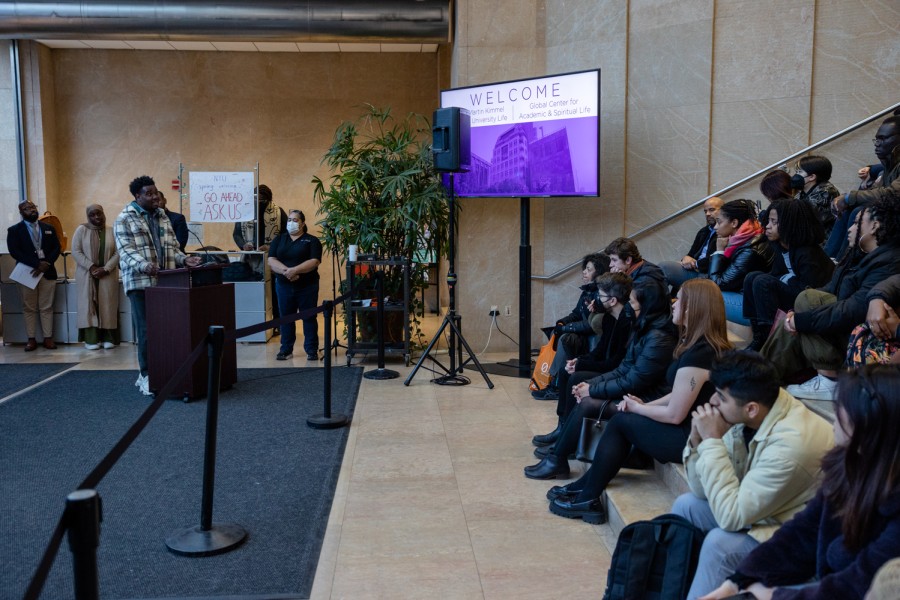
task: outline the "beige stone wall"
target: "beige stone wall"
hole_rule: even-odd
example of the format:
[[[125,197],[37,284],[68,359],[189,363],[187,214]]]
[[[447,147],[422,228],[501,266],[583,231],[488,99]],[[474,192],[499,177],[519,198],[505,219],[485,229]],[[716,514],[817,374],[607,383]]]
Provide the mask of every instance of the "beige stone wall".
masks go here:
[[[457,86],[601,67],[601,198],[532,200],[533,273],[550,274],[620,235],[631,233],[771,163],[898,101],[900,86],[900,10],[872,0],[806,0],[745,2],[740,0],[589,0],[498,2],[487,0],[460,0],[452,82]],[[483,344],[486,321],[480,315],[503,294],[515,296],[518,281],[515,249],[519,226],[517,203],[467,199],[462,226],[476,260],[461,265],[461,311],[469,325],[469,341],[476,346]],[[877,125],[871,125],[819,151],[835,163],[834,183],[843,191],[856,184],[855,169],[876,159],[870,142]],[[571,309],[580,273],[572,271],[550,283],[533,282],[533,347],[542,340],[538,327]],[[637,240],[643,253],[651,261],[681,258],[702,221],[698,212]],[[761,199],[757,182],[752,182],[725,197]],[[513,349],[512,343],[494,336],[491,349]],[[500,322],[515,332],[515,317]],[[517,19],[502,19],[514,12]]]

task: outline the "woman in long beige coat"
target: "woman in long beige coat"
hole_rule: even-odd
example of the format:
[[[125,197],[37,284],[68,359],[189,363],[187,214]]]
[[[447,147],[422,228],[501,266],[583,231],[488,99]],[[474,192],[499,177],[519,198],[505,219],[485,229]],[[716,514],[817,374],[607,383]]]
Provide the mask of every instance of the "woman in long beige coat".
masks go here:
[[[118,272],[119,260],[112,228],[106,226],[106,218],[102,206],[94,204],[86,208],[88,221],[77,228],[72,240],[72,255],[77,265],[76,275],[79,341],[83,341],[87,349],[111,348],[119,343],[118,322],[118,307],[119,297]]]

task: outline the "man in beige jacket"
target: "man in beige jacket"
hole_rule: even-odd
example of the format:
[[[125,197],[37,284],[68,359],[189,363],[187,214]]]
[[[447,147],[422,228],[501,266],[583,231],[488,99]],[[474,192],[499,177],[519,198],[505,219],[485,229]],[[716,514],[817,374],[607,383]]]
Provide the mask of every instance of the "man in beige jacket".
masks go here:
[[[767,360],[755,352],[735,351],[725,355],[715,362],[711,371],[711,380],[717,389],[709,404],[698,407],[693,414],[691,435],[682,456],[691,492],[676,499],[672,512],[682,516],[707,533],[701,551],[699,563],[688,597],[693,600],[715,589],[726,576],[732,573],[740,560],[760,543],[768,539],[779,526],[801,510],[816,492],[821,458],[834,444],[831,426],[778,386],[775,367]]]

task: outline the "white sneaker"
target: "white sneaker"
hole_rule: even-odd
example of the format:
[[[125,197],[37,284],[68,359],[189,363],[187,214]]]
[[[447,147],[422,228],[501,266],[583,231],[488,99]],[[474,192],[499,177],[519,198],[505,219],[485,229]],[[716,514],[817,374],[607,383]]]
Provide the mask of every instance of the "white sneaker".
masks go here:
[[[103,342],[102,347],[105,349],[111,349],[115,347],[115,344],[107,341],[108,342]]]
[[[138,377],[134,384],[136,387],[140,387],[143,380],[144,380],[144,376],[140,375]]]
[[[101,347],[100,346],[99,344],[90,344],[86,342],[85,341],[84,347],[88,350],[97,350]]]
[[[140,379],[140,383],[138,387],[141,393],[146,396],[151,396],[153,395],[149,388],[149,376],[142,376]]]
[[[813,378],[801,384],[790,385],[785,388],[787,392],[796,398],[815,400],[823,400],[830,401],[834,400],[834,393],[838,383],[829,379],[821,375],[818,375]]]

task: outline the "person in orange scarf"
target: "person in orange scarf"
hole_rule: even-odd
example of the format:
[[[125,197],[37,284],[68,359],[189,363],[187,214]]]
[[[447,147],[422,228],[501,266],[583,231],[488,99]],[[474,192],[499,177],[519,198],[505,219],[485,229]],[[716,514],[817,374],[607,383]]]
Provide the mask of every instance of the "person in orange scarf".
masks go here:
[[[756,271],[768,272],[771,268],[774,258],[774,253],[757,218],[758,210],[756,203],[750,200],[740,199],[725,203],[716,215],[717,250],[710,259],[709,279],[718,285],[723,294],[725,303],[727,320],[740,324],[749,325],[749,321],[743,316],[743,298],[742,291],[745,277],[750,273]]]

